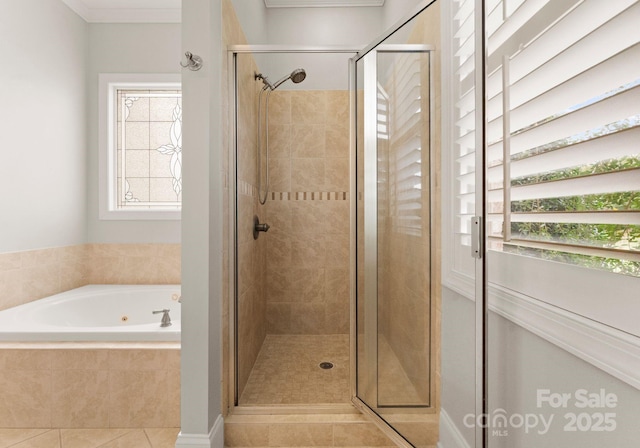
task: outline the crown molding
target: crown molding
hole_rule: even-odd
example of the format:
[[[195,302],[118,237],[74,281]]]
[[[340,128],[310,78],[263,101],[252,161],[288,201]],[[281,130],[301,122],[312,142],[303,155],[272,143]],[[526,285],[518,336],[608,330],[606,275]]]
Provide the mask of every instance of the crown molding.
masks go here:
[[[66,5],[87,22],[92,23],[181,23],[181,8],[91,8],[82,0],[62,0]]]
[[[279,8],[302,7],[379,7],[384,5],[385,0],[264,0],[265,6],[268,8]]]

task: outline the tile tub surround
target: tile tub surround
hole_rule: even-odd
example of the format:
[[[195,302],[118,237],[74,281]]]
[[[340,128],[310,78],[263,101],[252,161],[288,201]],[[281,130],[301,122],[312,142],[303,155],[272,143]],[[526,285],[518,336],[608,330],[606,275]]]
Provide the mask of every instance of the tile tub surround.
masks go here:
[[[0,428],[175,428],[180,426],[180,352],[178,343],[121,343],[98,344],[80,343],[2,343],[0,349]]]
[[[180,284],[180,244],[121,244],[93,243],[78,245],[0,254],[0,290],[4,293],[0,297],[0,310],[8,308],[89,284]]]

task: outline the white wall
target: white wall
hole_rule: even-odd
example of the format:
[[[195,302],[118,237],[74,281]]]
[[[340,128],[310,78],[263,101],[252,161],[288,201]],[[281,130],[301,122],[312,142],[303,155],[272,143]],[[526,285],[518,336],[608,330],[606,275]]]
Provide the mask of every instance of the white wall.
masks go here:
[[[233,0],[235,10],[249,43],[289,46],[328,47],[349,47],[357,50],[362,48],[382,32],[382,9],[370,7],[350,8],[265,8],[263,0]],[[273,82],[289,73],[296,68],[304,68],[307,72],[307,78],[301,84],[285,83],[280,89],[297,90],[346,90],[348,86],[348,60],[354,54],[289,54],[256,55],[256,60],[261,70]]]
[[[640,394],[638,390],[497,314],[490,312],[488,324],[489,332],[489,414],[494,417],[497,409],[505,409],[507,417],[515,415],[543,415],[546,420],[553,419],[547,433],[541,434],[542,425],[528,432],[523,428],[508,428],[506,434],[491,436],[490,446],[497,448],[534,448],[545,446],[594,448],[604,446],[623,448],[636,447],[640,436],[637,420],[640,407]],[[442,309],[442,390],[441,405],[469,447],[473,445],[474,430],[464,425],[464,415],[474,412],[474,302],[444,286]],[[565,431],[564,427],[569,421],[565,413],[590,414],[615,412],[615,431]],[[619,402],[615,408],[576,408],[575,392],[579,389],[584,389],[591,393],[599,393],[602,389],[617,396]],[[537,407],[537,389],[548,389],[552,392],[572,394],[565,407],[553,408],[546,405]],[[464,448],[459,438],[457,443],[441,444],[441,448]]]
[[[231,0],[233,6],[246,38],[250,44],[264,44],[268,43],[267,34],[267,9],[263,0]]]
[[[385,29],[389,28],[405,17],[410,12],[419,4],[423,2],[423,0],[386,0],[383,8],[382,15],[383,25]]]
[[[180,243],[180,221],[107,221],[98,219],[98,77],[99,73],[181,73],[179,63],[184,51],[181,50],[181,24],[89,24],[89,45],[90,49],[87,74],[89,111],[88,115],[89,147],[87,192],[88,190],[88,242],[125,243]]]
[[[189,0],[184,2],[182,12],[183,25],[182,29],[183,49],[202,56],[204,64],[200,71],[185,70],[183,74],[183,145],[193,149],[183,158],[184,192],[182,220],[183,224],[182,259],[182,319],[185,324],[182,329],[181,430],[175,448],[223,447],[222,390],[221,384],[222,346],[223,204],[224,185],[222,163],[224,149],[222,143],[222,95],[226,94],[226,85],[221,79],[223,51],[222,42],[222,17],[221,2],[216,0]]]
[[[18,251],[85,243],[86,239],[86,114],[85,69],[87,57],[87,24],[58,0],[29,0],[11,1],[3,0],[0,4],[0,52],[3,61],[0,73],[0,124],[2,145],[0,163],[0,252]]]

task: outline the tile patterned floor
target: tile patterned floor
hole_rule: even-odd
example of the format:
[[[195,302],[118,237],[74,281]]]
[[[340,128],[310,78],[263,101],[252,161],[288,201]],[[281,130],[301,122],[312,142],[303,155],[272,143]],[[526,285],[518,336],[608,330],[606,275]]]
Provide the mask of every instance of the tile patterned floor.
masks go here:
[[[240,400],[240,405],[331,403],[349,403],[349,335],[267,335]],[[335,365],[331,370],[324,370],[319,367],[320,362],[329,361]]]
[[[146,428],[144,429],[0,429],[0,448],[173,448],[180,428]]]

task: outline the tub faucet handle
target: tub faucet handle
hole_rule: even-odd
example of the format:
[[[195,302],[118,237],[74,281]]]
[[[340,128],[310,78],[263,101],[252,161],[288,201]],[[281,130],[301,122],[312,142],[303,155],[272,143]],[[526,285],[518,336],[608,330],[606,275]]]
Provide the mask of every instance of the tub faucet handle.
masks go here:
[[[160,326],[163,327],[167,327],[172,325],[170,316],[169,315],[170,309],[163,309],[161,310],[156,310],[152,311],[152,314],[156,314],[163,313]]]

